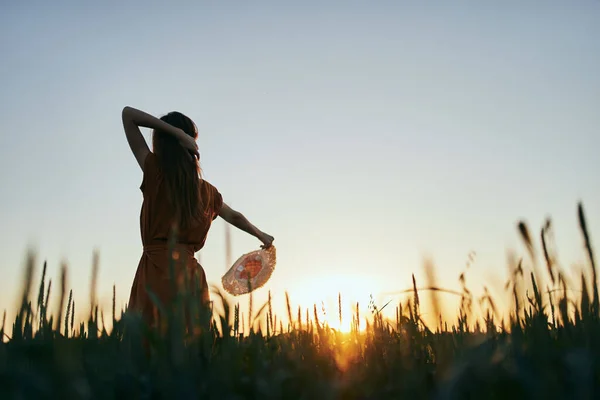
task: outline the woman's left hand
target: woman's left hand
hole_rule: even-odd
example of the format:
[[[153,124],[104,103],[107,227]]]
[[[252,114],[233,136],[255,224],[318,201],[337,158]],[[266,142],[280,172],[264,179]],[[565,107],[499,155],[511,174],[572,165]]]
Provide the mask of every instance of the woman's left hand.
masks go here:
[[[259,239],[263,244],[263,246],[261,246],[261,248],[266,249],[272,246],[272,242],[274,241],[274,237],[263,232],[260,236]]]

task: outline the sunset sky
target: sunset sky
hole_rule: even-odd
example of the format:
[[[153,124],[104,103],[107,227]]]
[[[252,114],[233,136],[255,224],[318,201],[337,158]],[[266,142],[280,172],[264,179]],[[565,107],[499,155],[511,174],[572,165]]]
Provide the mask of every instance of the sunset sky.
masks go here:
[[[367,302],[371,293],[380,305],[392,298],[383,294],[411,287],[411,272],[423,283],[423,257],[432,255],[441,286],[456,290],[470,252],[477,254],[466,280],[477,291],[485,284],[500,288],[506,278],[506,248],[523,251],[515,227],[519,217],[528,220],[536,238],[545,216],[553,216],[560,259],[566,266],[586,260],[576,218],[577,201],[584,200],[594,243],[600,244],[600,1],[560,2],[447,2],[436,5],[401,1],[363,2],[259,2],[203,1],[164,5],[140,2],[4,2],[0,7],[0,128],[1,244],[0,308],[11,311],[20,288],[22,266],[28,244],[38,250],[38,275],[44,258],[54,279],[63,258],[70,265],[69,280],[83,312],[87,303],[93,249],[100,250],[100,295],[107,306],[115,282],[119,304],[125,304],[141,253],[139,226],[141,172],[127,144],[120,120],[121,109],[127,104],[159,116],[175,109],[185,113],[198,124],[203,176],[220,190],[226,202],[245,214],[255,225],[275,237],[279,263],[268,285],[256,293],[261,302],[270,288],[278,305],[284,303],[284,290],[289,290],[293,305],[309,306],[343,292],[344,300]],[[224,221],[216,220],[201,256],[209,281],[217,284],[226,270]],[[259,241],[232,228],[233,259],[259,247]]]

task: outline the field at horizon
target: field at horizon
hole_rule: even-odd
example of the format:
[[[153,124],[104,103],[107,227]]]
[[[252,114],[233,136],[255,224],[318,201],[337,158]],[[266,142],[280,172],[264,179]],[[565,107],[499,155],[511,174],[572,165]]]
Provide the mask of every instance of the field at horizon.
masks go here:
[[[286,290],[278,301],[273,301],[273,295],[268,283],[263,288],[253,291],[252,295],[231,296],[218,285],[211,284],[211,293],[218,295],[215,312],[222,311],[221,300],[240,307],[240,318],[244,319],[250,311],[247,306],[257,294],[267,293],[271,310],[275,309],[284,325],[288,323],[291,316],[293,321],[298,320],[297,315],[310,313],[313,321],[313,308],[318,311],[321,321],[332,328],[346,333],[350,331],[355,317],[362,314],[359,322],[364,329],[369,321],[369,310],[380,308],[379,312],[385,318],[393,320],[398,314],[397,308],[413,297],[415,288],[420,292],[436,292],[432,295],[428,294],[421,299],[420,309],[423,321],[434,326],[441,320],[451,325],[460,316],[456,312],[466,293],[478,303],[470,311],[476,322],[483,322],[487,309],[482,305],[492,300],[495,317],[502,320],[510,316],[514,298],[508,290],[510,281],[518,272],[523,278],[532,273],[536,274],[538,287],[543,288],[546,296],[552,291],[561,290],[557,285],[556,277],[550,269],[546,269],[539,263],[551,263],[553,267],[562,268],[556,254],[549,254],[548,246],[556,247],[550,217],[540,231],[541,242],[538,249],[525,221],[518,221],[516,232],[522,240],[527,254],[520,256],[512,249],[507,249],[508,275],[506,282],[491,282],[497,286],[490,291],[490,281],[482,283],[482,296],[475,296],[468,282],[469,272],[476,256],[475,252],[468,254],[464,270],[457,279],[463,290],[455,290],[440,282],[436,274],[436,265],[429,259],[425,259],[422,267],[427,281],[417,283],[413,272],[412,285],[387,294],[392,297],[381,304],[380,296],[360,291],[361,287],[355,287],[351,294],[338,289],[343,286],[344,275],[339,275],[339,281],[325,281],[331,296],[311,304],[297,304]],[[115,301],[116,282],[109,297],[112,301],[108,304],[98,301],[100,294],[97,287],[100,255],[96,252],[93,256],[89,294],[91,301],[85,307],[79,308],[72,318],[84,321],[95,306],[101,314],[113,309],[124,311],[127,303],[120,304]],[[34,251],[30,250],[25,261],[22,290],[31,285],[41,284],[52,279],[46,275],[46,261],[43,262],[43,270],[38,270],[39,262]],[[561,275],[567,290],[581,293],[581,277],[585,277],[591,286],[595,284],[588,267],[562,269]],[[68,263],[64,260],[61,265],[61,279],[64,270],[65,286],[68,281]],[[7,307],[0,307],[5,319],[11,320],[16,314],[7,313]],[[243,323],[239,332],[247,334],[250,327]],[[532,290],[531,282],[525,280],[524,290]],[[112,319],[106,319],[106,330],[112,329]],[[18,308],[22,305],[23,297],[14,299]],[[5,327],[4,334],[10,336],[12,327]],[[313,285],[323,284],[316,276]],[[361,293],[362,305],[360,299],[350,297]],[[499,284],[503,287],[503,291],[494,290]],[[274,273],[286,267],[278,265]],[[40,280],[34,281],[38,272]],[[75,292],[70,288],[70,298]],[[433,297],[437,298],[435,305],[432,301]],[[231,253],[225,256],[231,260]]]

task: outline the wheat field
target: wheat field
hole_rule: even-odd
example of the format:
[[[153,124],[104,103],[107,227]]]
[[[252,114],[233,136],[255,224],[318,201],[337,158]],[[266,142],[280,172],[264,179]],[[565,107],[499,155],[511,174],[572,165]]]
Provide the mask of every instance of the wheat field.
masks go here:
[[[389,399],[395,398],[442,399],[593,399],[599,395],[600,302],[593,251],[582,204],[578,206],[578,220],[588,259],[587,275],[582,273],[578,285],[571,282],[557,260],[547,238],[553,226],[549,219],[541,229],[538,244],[525,224],[518,222],[518,232],[530,253],[515,262],[511,279],[504,286],[512,305],[511,312],[501,316],[488,292],[477,300],[463,282],[456,318],[427,326],[421,315],[422,296],[429,296],[435,315],[439,315],[439,295],[446,290],[429,282],[421,289],[414,279],[408,300],[395,305],[369,303],[370,315],[360,316],[357,306],[349,333],[340,332],[319,318],[318,308],[293,310],[286,292],[287,316],[274,315],[270,292],[266,304],[247,304],[241,312],[240,304],[228,302],[223,294],[213,287],[211,313],[195,306],[192,297],[182,292],[173,306],[157,304],[168,317],[164,331],[147,329],[136,315],[116,309],[113,290],[113,308],[106,314],[96,306],[94,289],[90,301],[92,311],[86,321],[75,321],[75,305],[71,291],[66,288],[67,269],[63,267],[57,289],[46,277],[45,264],[37,283],[35,256],[29,253],[24,273],[24,287],[20,309],[9,333],[5,312],[0,334],[4,339],[0,347],[0,398],[5,399]],[[526,272],[539,247],[546,271]],[[394,318],[383,317],[382,308],[395,307]],[[56,298],[60,306],[51,313],[50,298]],[[189,304],[191,315],[181,311]],[[427,266],[427,277],[435,273]],[[474,314],[476,304],[482,312]],[[341,320],[341,292],[339,314]]]

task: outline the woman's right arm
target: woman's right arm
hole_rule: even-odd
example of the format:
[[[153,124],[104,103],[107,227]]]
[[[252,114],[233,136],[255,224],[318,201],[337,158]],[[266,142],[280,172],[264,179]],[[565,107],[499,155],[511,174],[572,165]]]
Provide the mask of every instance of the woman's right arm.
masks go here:
[[[250,234],[260,240],[263,244],[263,248],[267,248],[270,247],[274,239],[273,237],[261,231],[248,221],[248,219],[241,213],[230,208],[227,204],[223,203],[219,215],[222,218],[227,222],[241,230],[246,232]]]
[[[132,107],[126,106],[122,111],[122,121],[128,143],[140,167],[143,171],[144,162],[150,150],[139,128],[142,127],[163,131],[171,134],[181,141],[185,141],[187,135],[182,130],[171,125],[147,113]]]

